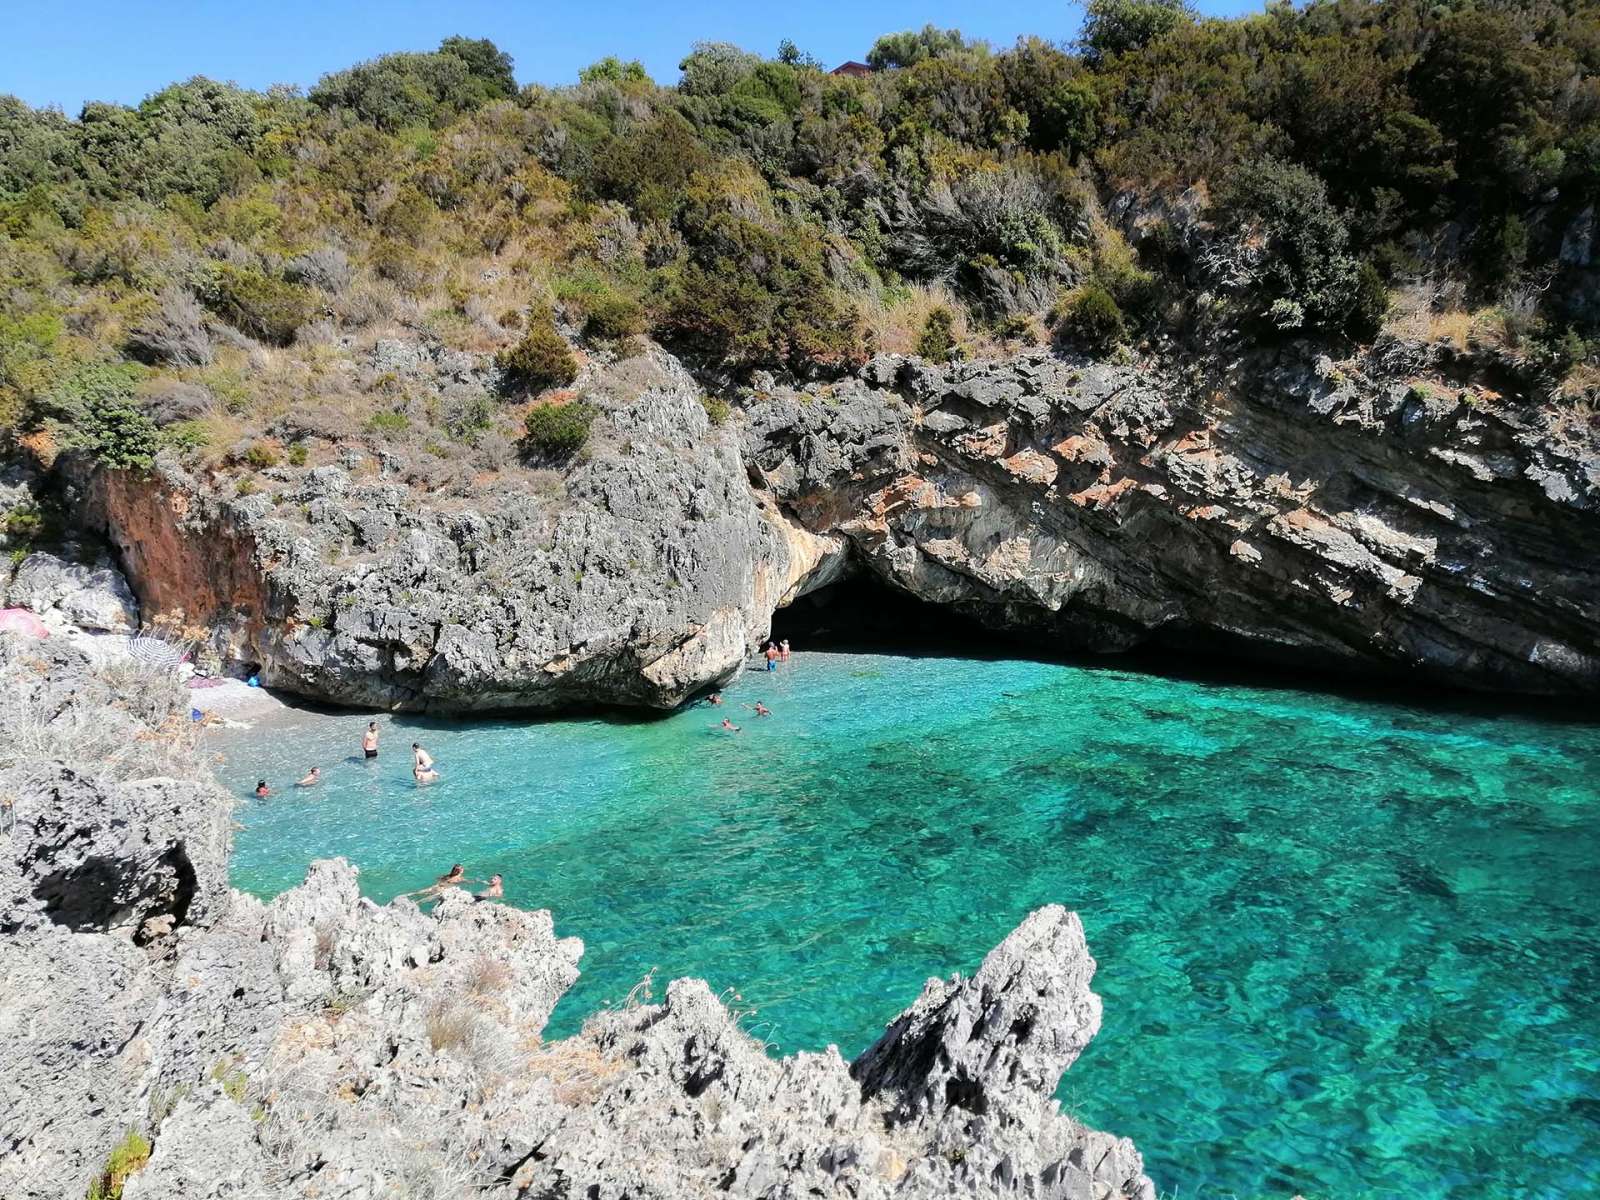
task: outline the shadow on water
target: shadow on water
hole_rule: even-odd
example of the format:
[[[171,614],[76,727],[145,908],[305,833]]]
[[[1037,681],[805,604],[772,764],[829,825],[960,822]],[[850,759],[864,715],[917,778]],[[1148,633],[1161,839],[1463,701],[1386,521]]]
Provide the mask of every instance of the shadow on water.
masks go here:
[[[995,661],[1020,660],[1068,666],[1113,678],[1157,677],[1209,685],[1253,688],[1265,691],[1316,692],[1352,700],[1402,706],[1430,713],[1451,712],[1473,717],[1528,716],[1539,720],[1585,725],[1600,724],[1600,707],[1579,696],[1545,696],[1477,691],[1399,669],[1385,673],[1366,664],[1348,665],[1327,657],[1308,663],[1297,650],[1272,651],[1207,631],[1188,630],[1117,654],[1076,653],[1053,645],[1039,634],[998,632],[955,610],[918,599],[860,572],[805,596],[773,614],[772,638],[789,640],[795,648],[838,652]],[[1405,713],[1395,713],[1396,726],[1404,728]]]

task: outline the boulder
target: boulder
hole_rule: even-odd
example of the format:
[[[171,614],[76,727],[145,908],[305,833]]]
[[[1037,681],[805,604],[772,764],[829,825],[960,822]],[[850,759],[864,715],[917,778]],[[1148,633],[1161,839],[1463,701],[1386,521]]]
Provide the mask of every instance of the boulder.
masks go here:
[[[67,560],[50,553],[37,551],[24,558],[12,579],[7,594],[7,603],[30,609],[41,616],[55,609],[67,620],[81,628],[94,631],[131,632],[139,628],[139,608],[126,579],[117,569],[104,560],[91,564]]]

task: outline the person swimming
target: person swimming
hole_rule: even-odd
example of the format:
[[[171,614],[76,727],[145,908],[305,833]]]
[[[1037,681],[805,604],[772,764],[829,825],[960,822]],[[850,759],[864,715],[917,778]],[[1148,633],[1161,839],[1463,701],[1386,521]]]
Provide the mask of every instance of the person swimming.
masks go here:
[[[741,727],[733,724],[730,719],[724,718],[720,727],[723,731],[737,732],[741,732]]]
[[[255,795],[259,798],[265,798],[271,794],[267,781],[264,778],[258,781],[255,790]]]
[[[723,702],[722,694],[718,692],[714,692],[708,696],[707,703],[712,706],[720,706]]]
[[[420,903],[438,899],[445,891],[470,881],[466,879],[463,865],[457,862],[444,874],[436,878],[435,882],[426,887],[406,894],[408,896],[416,897]]]
[[[497,873],[490,876],[487,886],[476,894],[475,900],[497,900],[503,898],[503,883],[501,874]]]
[[[765,717],[771,715],[771,710],[766,707],[763,702],[757,701],[754,706],[754,711],[758,717]]]
[[[315,786],[321,782],[320,767],[313,766],[304,777],[297,781],[294,786],[302,788],[307,788]]]
[[[369,760],[378,757],[379,733],[377,722],[371,721],[363,735],[362,746],[364,758]]]

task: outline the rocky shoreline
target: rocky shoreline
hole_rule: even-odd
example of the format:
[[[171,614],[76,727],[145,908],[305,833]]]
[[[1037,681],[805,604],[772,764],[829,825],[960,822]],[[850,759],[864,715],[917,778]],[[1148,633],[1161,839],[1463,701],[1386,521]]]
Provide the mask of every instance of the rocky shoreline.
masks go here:
[[[1509,389],[1490,364],[1389,338],[1357,359],[1337,364],[1298,343],[1228,361],[1106,363],[1034,349],[1003,360],[942,365],[884,354],[842,381],[790,386],[760,376],[723,404],[664,350],[588,363],[574,393],[599,411],[588,445],[571,461],[425,493],[404,457],[356,452],[243,477],[195,474],[164,458],[150,474],[97,469],[69,455],[11,488],[71,513],[79,563],[23,558],[5,588],[12,603],[164,631],[273,686],[334,705],[410,711],[553,710],[600,704],[665,709],[729,678],[793,599],[854,575],[1054,652],[1212,655],[1513,694],[1570,696],[1600,689],[1600,446]],[[382,365],[402,365],[426,388],[436,367],[416,346],[380,344]]]
[[[356,869],[341,859],[313,863],[303,884],[267,904],[227,889],[231,801],[196,763],[185,698],[168,677],[99,669],[72,647],[0,634],[1,734],[11,750],[0,763],[6,852],[0,860],[0,1070],[10,1084],[0,1102],[0,1194],[25,1200],[84,1194],[107,1174],[122,1178],[123,1197],[516,1197],[861,1196],[1035,1196],[1153,1200],[1155,1191],[1131,1142],[1078,1125],[1051,1098],[1061,1076],[1100,1027],[1100,1001],[1089,988],[1094,969],[1078,918],[1055,905],[1033,912],[967,979],[932,980],[875,1044],[850,1065],[833,1049],[774,1060],[701,980],[674,980],[657,1000],[648,985],[562,1042],[541,1039],[550,1012],[577,977],[582,943],[557,936],[551,916],[449,893],[428,913],[405,898],[381,907],[359,896]]]

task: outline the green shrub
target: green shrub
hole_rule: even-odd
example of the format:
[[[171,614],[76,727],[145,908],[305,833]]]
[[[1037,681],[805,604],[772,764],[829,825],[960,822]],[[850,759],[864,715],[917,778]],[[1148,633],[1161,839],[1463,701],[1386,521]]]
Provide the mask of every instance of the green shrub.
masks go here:
[[[1139,49],[1180,25],[1193,19],[1193,11],[1184,0],[1088,0],[1079,43],[1092,61]]]
[[[593,405],[583,401],[573,401],[561,404],[547,403],[536,406],[528,412],[525,423],[527,446],[534,451],[547,456],[564,457],[573,454],[583,446],[599,410]]]
[[[512,386],[535,392],[568,385],[576,378],[578,369],[577,361],[566,343],[555,329],[551,315],[547,312],[530,314],[525,335],[516,345],[497,354],[496,363],[506,374]]]
[[[642,305],[632,297],[623,293],[607,290],[586,301],[584,331],[587,337],[605,340],[614,340],[642,334],[647,327],[646,313]]]
[[[1343,219],[1329,199],[1324,182],[1300,164],[1264,158],[1240,168],[1225,191],[1221,210],[1236,223],[1250,249],[1239,256],[1257,263],[1239,273],[1249,277],[1246,285],[1261,313],[1279,329],[1339,327],[1350,312],[1356,296],[1358,264],[1349,252],[1349,233]],[[1265,254],[1258,253],[1257,242],[1265,243]]]
[[[275,447],[265,442],[255,442],[248,448],[243,456],[243,461],[248,465],[258,470],[263,470],[279,465],[279,454]]]
[[[731,414],[731,409],[727,402],[719,397],[703,394],[699,397],[712,427],[722,427],[728,420]]]
[[[204,423],[196,420],[185,420],[176,422],[161,429],[161,436],[164,444],[182,455],[191,453],[205,448],[211,439]]]
[[[1122,312],[1109,292],[1097,283],[1090,283],[1077,288],[1067,299],[1057,315],[1056,333],[1058,338],[1068,340],[1094,350],[1106,350],[1123,340],[1126,331]]]
[[[954,316],[949,309],[941,305],[931,310],[919,336],[916,349],[919,355],[934,362],[944,362],[948,360],[956,344],[953,334]]]
[[[382,411],[372,415],[367,422],[367,428],[370,432],[386,434],[395,434],[406,431],[410,425],[409,419],[404,413],[395,411]]]
[[[1381,329],[1390,307],[1389,293],[1377,269],[1370,263],[1362,262],[1357,272],[1351,309],[1345,323],[1345,330],[1352,337],[1360,341],[1371,341]]]
[[[319,310],[316,295],[311,289],[250,269],[221,263],[208,301],[218,314],[238,329],[273,344],[286,345],[292,341],[296,330],[313,318]]]
[[[129,398],[94,398],[85,404],[82,416],[72,431],[71,443],[89,450],[100,463],[111,468],[140,470],[149,468],[161,446],[160,431],[143,409]]]
[[[307,465],[309,457],[309,452],[307,447],[304,443],[298,442],[287,449],[287,460],[289,464],[298,467]]]
[[[91,1181],[87,1194],[87,1200],[121,1200],[126,1180],[146,1165],[152,1152],[151,1142],[142,1134],[131,1129],[113,1149],[101,1174]]]

